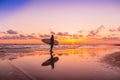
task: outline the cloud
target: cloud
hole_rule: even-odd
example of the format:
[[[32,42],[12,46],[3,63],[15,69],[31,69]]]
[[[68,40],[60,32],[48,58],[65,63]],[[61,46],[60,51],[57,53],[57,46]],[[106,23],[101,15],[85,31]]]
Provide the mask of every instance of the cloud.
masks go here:
[[[52,33],[54,36],[54,38],[58,39],[59,38],[64,38],[69,36],[70,37],[72,36],[67,32],[59,32],[55,33],[54,31],[51,31],[50,34],[41,34],[39,35],[41,39],[42,38],[50,38]]]
[[[105,28],[102,24],[101,26],[96,29],[97,30],[92,30],[88,33],[88,37],[93,37],[97,35],[101,30]]]
[[[10,36],[4,36],[0,37],[0,39],[38,39],[38,38],[32,35],[28,35],[18,34],[20,35]]]
[[[41,35],[40,33],[40,37],[43,38],[47,38],[51,36],[52,35],[47,34],[43,34]]]
[[[108,40],[120,40],[120,37],[104,37],[101,39]]]
[[[62,33],[65,35],[63,36],[67,36],[71,35],[67,32]]]
[[[81,30],[73,34],[71,34],[67,32],[58,32],[50,31],[50,34],[37,34],[33,33],[29,34],[21,34],[16,31],[11,29],[3,32],[4,31],[0,32],[0,39],[33,39],[46,38],[50,38],[51,36],[51,34],[53,34],[56,40],[57,39],[69,38],[73,38],[77,39],[82,37],[87,38],[94,38],[98,39],[96,38],[107,39],[116,39],[120,38],[119,33],[120,35],[119,30],[120,32],[120,27],[119,27],[116,29],[106,29],[108,30],[108,34],[102,34],[102,30],[103,31],[105,27],[103,26],[101,26],[99,27],[94,30],[89,31]],[[111,33],[114,32],[116,33]]]
[[[21,34],[14,30],[11,29],[3,32],[0,32],[1,36],[0,35],[0,39],[38,39],[40,37],[35,36],[35,33],[29,34]]]
[[[84,30],[79,30],[78,33],[80,33],[84,32]]]
[[[89,32],[88,36],[95,36],[97,33],[93,30]]]
[[[11,29],[6,31],[8,34],[18,34],[18,32]]]
[[[120,27],[118,27],[118,31],[120,31]]]
[[[53,35],[57,34],[56,33],[52,31],[50,33]]]
[[[71,35],[67,32],[58,32],[57,35],[62,36],[69,36]]]
[[[120,27],[116,28],[118,29],[109,29],[110,32],[119,32],[120,31]]]
[[[27,35],[27,38],[32,39],[36,39],[38,38],[33,35]]]
[[[0,37],[0,39],[19,39],[19,37],[17,36],[4,36]]]
[[[63,33],[62,32],[58,32],[57,35],[61,35],[62,37]]]
[[[21,33],[18,37],[18,39],[27,39],[27,36],[26,36],[22,34]]]
[[[72,37],[76,39],[80,38],[79,37],[79,35],[77,34],[73,34]]]
[[[119,36],[115,34],[111,34],[109,35],[108,35],[102,38],[102,39],[113,40],[120,40],[120,36]]]
[[[110,32],[116,32],[118,30],[114,29],[109,29]]]
[[[20,34],[18,37],[20,38],[18,39],[39,39],[37,37],[31,34],[27,35]]]

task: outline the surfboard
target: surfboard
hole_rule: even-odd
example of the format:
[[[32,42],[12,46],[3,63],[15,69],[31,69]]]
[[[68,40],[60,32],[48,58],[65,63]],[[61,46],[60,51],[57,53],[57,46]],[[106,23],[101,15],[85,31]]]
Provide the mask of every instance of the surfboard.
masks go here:
[[[41,41],[45,43],[50,45],[50,39],[41,39]],[[54,45],[58,45],[58,41],[56,40],[54,40]]]
[[[60,59],[57,57],[53,57],[53,60],[51,60],[51,58],[42,63],[42,66],[46,66],[51,65],[51,61],[55,62],[54,63],[58,61]]]

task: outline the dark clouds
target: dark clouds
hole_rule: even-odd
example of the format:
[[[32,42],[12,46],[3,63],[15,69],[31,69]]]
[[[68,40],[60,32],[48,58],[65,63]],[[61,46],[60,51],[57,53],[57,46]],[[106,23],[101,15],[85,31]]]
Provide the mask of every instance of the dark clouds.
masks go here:
[[[53,31],[49,32],[53,35],[57,34]]]
[[[10,29],[10,30],[5,31],[9,34],[18,34],[18,32]]]
[[[120,34],[119,30],[120,32],[120,27],[119,27],[116,29],[109,29],[105,32],[108,34],[105,34],[99,35],[100,32],[104,31],[105,27],[103,26],[98,27],[96,30],[93,30],[89,31],[88,35],[86,36],[89,38],[97,38],[99,36],[104,36],[100,38],[103,38],[101,39],[110,40],[119,40],[120,38]]]
[[[111,34],[107,35],[101,39],[110,40],[120,40],[120,36],[117,34]]]
[[[62,32],[58,32],[57,35],[61,35],[62,37],[63,33]]]
[[[41,39],[42,38],[46,38],[52,36],[48,34],[40,34]]]
[[[57,39],[68,38],[72,38],[76,39],[84,37],[82,38],[96,38],[96,39],[100,36],[102,36],[101,39],[107,39],[111,40],[109,39],[114,40],[112,39],[116,40],[114,39],[120,39],[120,27],[119,27],[115,29],[107,29],[107,33],[106,31],[107,34],[101,34],[105,27],[103,26],[98,27],[97,29],[89,31],[81,30],[79,30],[75,33],[71,34],[68,32],[58,32],[50,31],[50,33],[48,34],[38,34],[34,33],[30,34],[23,34],[11,29],[4,32],[0,32],[0,39],[35,39],[46,38],[50,38],[52,34],[53,35],[55,35],[53,36]]]
[[[53,35],[55,35],[53,36],[57,39],[61,39],[69,37],[72,37],[72,35],[67,32],[58,32],[50,31],[50,34],[41,34],[39,35],[41,39],[42,38],[50,38],[52,34]]]
[[[87,31],[83,30],[79,30],[78,32],[71,34],[67,32],[57,32],[51,31],[50,33],[51,34],[46,34],[40,35],[40,37],[44,38],[48,37],[46,38],[50,38],[51,35],[49,35],[52,34],[55,36],[55,37],[60,39],[65,38],[71,38],[78,39],[83,37],[84,38],[95,38],[93,39],[97,38],[95,39],[99,38],[108,39],[113,39],[111,40],[115,39],[119,39],[120,38],[119,33],[120,35],[119,30],[120,32],[120,27],[119,27],[116,29],[107,29],[107,32],[106,29],[102,24],[101,26],[95,29],[96,30]],[[102,30],[103,32],[105,29],[106,33],[107,34],[102,34]],[[113,32],[118,32],[116,33],[111,33]]]
[[[105,28],[102,24],[101,26],[96,29],[97,30],[92,30],[88,33],[88,37],[93,37],[97,35],[101,30]]]
[[[33,34],[28,34],[24,35],[26,34],[21,34],[14,30],[10,29],[10,30],[5,31],[7,32],[3,32],[1,33],[5,35],[1,36],[0,35],[0,39],[39,39]]]
[[[104,37],[101,39],[108,40],[120,40],[120,37],[114,37],[110,36],[112,37]]]
[[[38,39],[33,35],[25,35],[21,34],[17,37],[20,39]]]
[[[67,32],[58,32],[57,35],[62,36],[69,36],[71,35]]]
[[[110,32],[116,32],[118,30],[113,29],[109,29]]]
[[[118,31],[120,31],[120,27],[118,27]]]
[[[9,36],[4,36],[0,37],[0,39],[36,39],[38,38],[32,35],[27,35],[19,34],[21,35]]]
[[[78,33],[80,33],[84,32],[84,30],[79,30]]]
[[[57,32],[57,33],[53,31],[49,32],[53,35],[64,36],[69,36],[71,35],[67,32]]]
[[[110,32],[119,32],[120,31],[120,27],[116,28],[118,29],[109,29]]]

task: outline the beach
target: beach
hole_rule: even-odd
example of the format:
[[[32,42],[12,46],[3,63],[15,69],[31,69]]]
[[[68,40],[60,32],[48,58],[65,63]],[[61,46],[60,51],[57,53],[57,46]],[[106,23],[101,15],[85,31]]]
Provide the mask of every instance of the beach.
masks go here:
[[[8,49],[8,44],[6,49],[1,48],[0,55],[0,80],[119,80],[120,78],[120,58],[117,58],[116,56],[120,57],[120,47],[118,46],[99,45],[101,46],[95,45],[87,45],[83,46],[77,45],[72,46],[70,45],[62,45],[56,46],[54,47],[52,55],[53,55],[53,60],[51,65],[51,59],[48,45],[12,45],[12,48],[10,44],[9,47]],[[38,49],[42,47],[43,49]]]
[[[120,80],[120,0],[0,0],[0,80]]]

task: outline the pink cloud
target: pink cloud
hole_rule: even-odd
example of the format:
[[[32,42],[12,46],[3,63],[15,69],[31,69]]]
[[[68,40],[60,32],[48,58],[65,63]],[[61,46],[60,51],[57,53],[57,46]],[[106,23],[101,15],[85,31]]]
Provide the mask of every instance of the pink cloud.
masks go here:
[[[67,36],[71,35],[67,32],[62,33],[65,35],[63,36]]]
[[[120,27],[118,27],[118,31],[120,31]]]
[[[50,34],[40,34],[40,37],[43,38],[47,38],[51,36]]]
[[[116,28],[118,29],[109,29],[110,32],[116,32],[120,31],[120,27]]]
[[[50,33],[53,35],[57,34],[56,33],[52,31]]]
[[[62,32],[58,32],[57,35],[61,35],[62,37],[63,33]]]
[[[101,39],[110,40],[120,40],[120,37],[104,37]]]
[[[109,29],[110,32],[116,32],[118,30],[113,29]]]
[[[26,35],[20,34],[18,35],[10,36],[8,36],[4,35],[6,36],[1,36],[0,39],[36,39],[38,38],[32,35]]]
[[[84,32],[84,30],[80,30],[80,31],[77,32],[80,33]]]
[[[108,35],[102,38],[102,39],[115,40],[120,40],[120,36],[119,36],[115,34],[111,34],[109,35]]]
[[[97,30],[92,30],[88,33],[88,37],[93,37],[97,35],[101,30],[105,28],[102,24],[101,26],[96,29]]]
[[[88,31],[81,30],[79,31],[75,34],[71,34],[67,32],[58,32],[50,31],[50,34],[40,34],[36,35],[35,33],[30,34],[26,34],[25,36],[25,34],[21,34],[16,31],[11,29],[4,32],[0,32],[1,36],[0,35],[0,39],[33,39],[46,38],[50,38],[52,33],[56,39],[59,38],[59,39],[64,38],[73,38],[77,39],[82,37],[93,38],[97,38],[97,36],[98,36],[102,33],[99,33],[103,31],[105,27],[103,26],[101,26],[99,27],[98,28],[94,30]],[[109,31],[109,33],[111,32],[112,34],[108,34],[107,34],[102,38],[105,39],[119,39],[120,37],[119,35],[120,27],[116,28],[118,29],[111,29],[107,30]],[[116,33],[112,33],[113,32],[117,32]],[[39,35],[39,37],[35,37],[38,36]]]
[[[8,34],[18,34],[18,32],[11,29],[6,31]]]
[[[62,36],[69,36],[71,35],[67,32],[58,32],[57,35]]]

